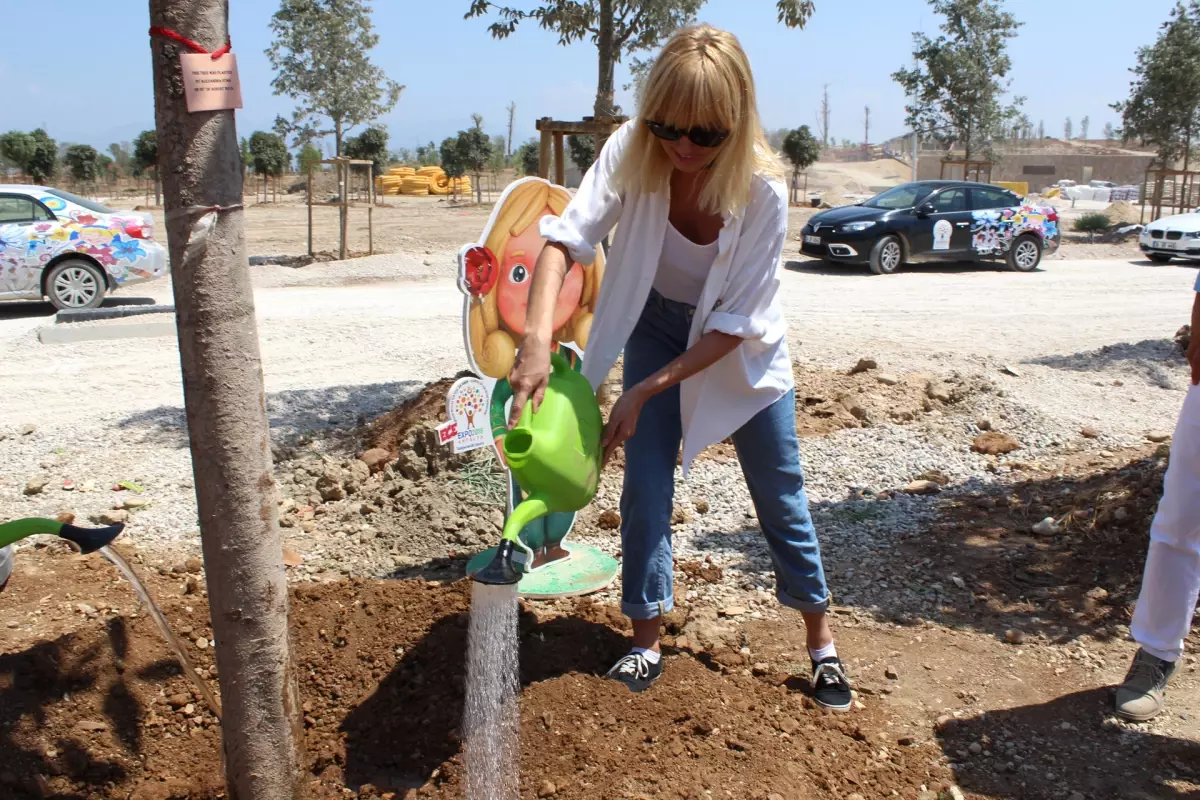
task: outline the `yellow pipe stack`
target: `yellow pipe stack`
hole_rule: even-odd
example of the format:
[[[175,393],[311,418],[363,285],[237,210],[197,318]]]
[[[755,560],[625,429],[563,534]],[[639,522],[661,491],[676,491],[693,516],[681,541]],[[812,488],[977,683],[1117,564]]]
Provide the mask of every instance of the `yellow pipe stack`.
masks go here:
[[[412,167],[403,166],[390,168],[388,174],[376,178],[376,191],[382,195],[396,195],[419,196],[436,195],[440,196],[451,195],[456,189],[458,194],[470,195],[471,189],[470,179],[466,177],[452,180],[446,175],[441,167],[429,166],[416,169]]]

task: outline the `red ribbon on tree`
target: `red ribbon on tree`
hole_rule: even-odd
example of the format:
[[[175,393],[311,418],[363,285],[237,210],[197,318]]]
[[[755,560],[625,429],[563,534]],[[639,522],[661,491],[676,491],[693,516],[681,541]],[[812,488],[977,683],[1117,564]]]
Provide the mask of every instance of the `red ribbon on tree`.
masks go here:
[[[231,51],[231,39],[226,45],[210,54],[207,49],[190,39],[173,30],[159,26],[152,26],[149,30],[150,36],[160,36],[176,42],[199,54],[209,54],[214,61]]]

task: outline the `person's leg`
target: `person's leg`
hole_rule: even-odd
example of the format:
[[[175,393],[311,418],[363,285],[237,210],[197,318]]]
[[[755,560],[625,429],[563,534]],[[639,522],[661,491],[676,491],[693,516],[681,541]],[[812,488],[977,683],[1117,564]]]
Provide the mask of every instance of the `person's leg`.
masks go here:
[[[682,436],[679,399],[677,387],[651,398],[643,408],[634,435],[624,444],[625,474],[620,506],[622,547],[622,610],[632,621],[634,630],[633,651],[610,670],[609,675],[637,691],[647,686],[660,674],[659,637],[662,616],[673,608],[671,529],[675,469]],[[673,360],[686,346],[686,327],[678,337],[678,321],[652,298],[625,348],[623,385],[626,391]]]
[[[1141,647],[1125,680],[1116,694],[1117,714],[1140,722],[1156,715],[1163,709],[1166,686],[1182,653],[1200,595],[1200,386],[1189,389],[1171,447],[1170,462],[1164,482],[1163,496],[1151,527],[1151,541],[1144,570],[1142,586],[1131,625],[1131,634]]]
[[[791,391],[753,418],[734,434],[733,440],[761,527],[769,545],[775,572],[777,597],[782,604],[799,611],[805,621],[807,643],[813,663],[815,695],[819,705],[838,710],[848,709],[851,701],[850,686],[837,655],[827,617],[829,598],[817,537],[809,510],[795,424],[795,392]]]

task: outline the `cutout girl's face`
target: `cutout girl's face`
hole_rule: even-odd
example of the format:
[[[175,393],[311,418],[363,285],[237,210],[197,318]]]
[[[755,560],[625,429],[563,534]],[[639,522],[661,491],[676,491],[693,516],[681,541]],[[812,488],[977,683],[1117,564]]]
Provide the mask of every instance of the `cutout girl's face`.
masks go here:
[[[539,234],[539,219],[515,237],[511,237],[501,258],[501,269],[497,290],[497,304],[500,317],[508,328],[520,337],[524,335],[529,294],[535,264],[546,242]],[[559,295],[554,314],[554,330],[560,330],[579,307],[584,285],[583,267],[577,263],[571,263]],[[552,210],[547,206],[542,216],[554,216]]]

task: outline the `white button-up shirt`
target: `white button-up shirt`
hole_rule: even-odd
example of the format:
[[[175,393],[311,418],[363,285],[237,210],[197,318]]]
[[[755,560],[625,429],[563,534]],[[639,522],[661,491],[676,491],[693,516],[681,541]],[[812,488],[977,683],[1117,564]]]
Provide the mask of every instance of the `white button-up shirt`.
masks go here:
[[[704,285],[687,339],[691,348],[703,334],[717,330],[746,340],[713,366],[681,383],[684,475],[693,459],[705,448],[727,438],[793,387],[794,379],[786,339],[787,327],[778,298],[782,252],[786,237],[789,202],[785,185],[777,179],[754,175],[750,204],[739,213],[725,213],[718,239],[718,254]],[[619,223],[608,257],[586,350],[583,372],[595,389],[604,381],[633,331],[651,291],[664,242],[670,206],[668,191],[640,194],[626,193],[614,184],[614,177],[637,121],[629,121],[610,138],[562,215],[541,220],[541,236],[564,245],[578,263],[591,264],[599,242]]]

